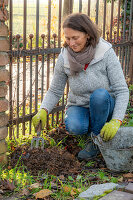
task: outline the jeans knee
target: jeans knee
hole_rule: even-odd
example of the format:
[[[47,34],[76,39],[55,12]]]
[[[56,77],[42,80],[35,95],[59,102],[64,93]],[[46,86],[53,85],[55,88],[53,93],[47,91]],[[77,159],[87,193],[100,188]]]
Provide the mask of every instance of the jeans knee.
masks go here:
[[[82,135],[86,133],[88,131],[85,131],[83,127],[82,128],[81,123],[74,121],[73,122],[67,123],[65,123],[66,127],[66,129],[70,134],[75,135]]]
[[[96,105],[102,105],[108,102],[109,100],[109,94],[107,90],[102,88],[95,90],[92,94],[90,98],[90,105],[92,103]]]

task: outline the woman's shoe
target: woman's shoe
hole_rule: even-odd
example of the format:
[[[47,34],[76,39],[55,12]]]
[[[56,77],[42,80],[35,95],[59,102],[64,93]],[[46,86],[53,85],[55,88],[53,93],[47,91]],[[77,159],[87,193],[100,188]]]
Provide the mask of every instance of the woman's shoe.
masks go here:
[[[86,160],[87,161],[95,157],[99,154],[100,154],[100,151],[97,145],[95,145],[92,141],[88,143],[85,148],[78,153],[78,159],[81,160]]]

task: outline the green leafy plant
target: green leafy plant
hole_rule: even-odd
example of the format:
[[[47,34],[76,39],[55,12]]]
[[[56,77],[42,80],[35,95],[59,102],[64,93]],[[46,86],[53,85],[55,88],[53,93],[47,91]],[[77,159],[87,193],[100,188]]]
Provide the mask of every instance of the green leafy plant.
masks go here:
[[[86,163],[85,166],[88,167],[93,167],[95,163],[94,161],[90,161]]]

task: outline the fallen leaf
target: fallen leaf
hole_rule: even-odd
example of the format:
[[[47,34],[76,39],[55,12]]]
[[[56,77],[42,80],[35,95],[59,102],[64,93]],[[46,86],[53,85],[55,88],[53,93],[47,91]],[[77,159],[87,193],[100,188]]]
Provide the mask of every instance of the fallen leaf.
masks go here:
[[[21,193],[21,195],[26,196],[28,196],[30,193],[28,189],[24,188]]]
[[[81,188],[79,189],[73,187],[70,193],[72,197],[76,194],[79,194],[81,192]]]
[[[0,189],[0,194],[3,194],[4,193],[2,189]]]
[[[44,189],[40,191],[36,193],[36,194],[35,198],[38,199],[43,199],[48,196],[52,194],[52,191],[47,189]]]
[[[11,170],[11,166],[8,166],[8,170]]]
[[[36,194],[38,193],[33,193],[33,196],[36,197]]]
[[[60,175],[59,178],[61,180],[65,180],[65,179],[64,175]]]
[[[100,169],[104,170],[108,169],[106,167],[101,167]]]
[[[79,188],[77,189],[80,194],[82,191],[82,190],[83,189]]]
[[[10,181],[5,179],[1,181],[2,187],[3,189],[7,189],[13,191],[15,188],[14,184],[12,183],[14,182],[8,182]]]
[[[133,179],[128,179],[128,182],[133,182]]]
[[[121,177],[118,179],[118,182],[123,182],[123,179],[125,178]]]
[[[77,194],[77,193],[72,187],[71,193],[70,191],[71,196],[73,196]]]
[[[133,178],[133,173],[126,173],[128,174],[123,174],[123,177],[126,178]]]
[[[39,183],[35,183],[31,185],[30,184],[29,190],[36,189],[37,188],[41,188],[41,184]]]
[[[110,190],[107,190],[103,193],[107,194],[113,191],[114,190],[108,189]]]
[[[71,192],[71,187],[69,186],[64,186],[63,189],[64,192],[67,193]]]

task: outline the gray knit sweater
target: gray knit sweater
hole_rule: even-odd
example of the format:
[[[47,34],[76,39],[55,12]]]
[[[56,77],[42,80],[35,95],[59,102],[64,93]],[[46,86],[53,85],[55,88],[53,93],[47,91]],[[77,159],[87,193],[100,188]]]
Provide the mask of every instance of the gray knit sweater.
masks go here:
[[[111,96],[115,98],[115,106],[112,118],[115,119],[123,120],[125,114],[129,99],[129,92],[123,73],[120,63],[113,49],[111,44],[101,38],[100,38],[99,42],[97,46],[94,58],[91,62],[86,70],[81,72],[76,76],[71,76],[69,63],[67,55],[67,49],[63,47],[59,56],[55,67],[53,79],[51,83],[50,87],[45,96],[42,102],[41,107],[46,109],[50,113],[61,97],[64,91],[67,80],[69,81],[69,85],[70,89],[68,96],[67,106],[75,105],[78,106],[89,107],[89,103],[90,97],[93,91],[99,88],[104,88],[109,92]]]

